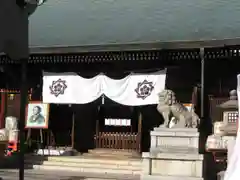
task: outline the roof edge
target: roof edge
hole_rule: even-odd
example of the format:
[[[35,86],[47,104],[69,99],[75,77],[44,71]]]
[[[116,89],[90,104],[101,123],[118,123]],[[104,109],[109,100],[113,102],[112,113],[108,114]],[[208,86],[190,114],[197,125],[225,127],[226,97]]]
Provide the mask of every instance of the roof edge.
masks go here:
[[[68,46],[66,45],[62,46],[40,47],[30,47],[30,54],[49,54],[70,53],[77,53],[98,52],[102,52],[111,51],[111,52],[118,51],[129,51],[150,50],[172,49],[188,49],[209,48],[214,48],[218,47],[231,46],[240,45],[240,38],[233,38],[235,39],[210,40],[188,41],[183,41],[161,42],[146,42],[140,43],[118,44],[97,45],[75,46]]]

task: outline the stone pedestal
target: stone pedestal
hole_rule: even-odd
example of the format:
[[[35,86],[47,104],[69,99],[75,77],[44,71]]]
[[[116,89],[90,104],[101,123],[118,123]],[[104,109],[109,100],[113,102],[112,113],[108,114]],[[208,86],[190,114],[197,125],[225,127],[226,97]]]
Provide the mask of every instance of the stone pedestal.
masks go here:
[[[154,128],[153,132],[152,130],[151,133],[151,150],[155,149],[156,148],[166,148],[177,147],[179,148],[184,147],[187,149],[198,149],[199,135],[199,134],[196,128]]]
[[[228,157],[227,156],[228,159],[227,160],[229,164],[229,160],[230,160],[233,153],[236,141],[236,139],[233,139],[228,141],[227,151]]]
[[[225,171],[222,171],[218,173],[217,176],[217,180],[224,180],[224,177]]]
[[[178,128],[171,128],[173,129],[165,128],[155,128],[151,133],[151,145],[150,152],[143,153],[143,166],[141,179],[146,180],[144,179],[169,180],[202,180],[203,174],[203,156],[198,153],[198,148],[199,134],[197,129]]]

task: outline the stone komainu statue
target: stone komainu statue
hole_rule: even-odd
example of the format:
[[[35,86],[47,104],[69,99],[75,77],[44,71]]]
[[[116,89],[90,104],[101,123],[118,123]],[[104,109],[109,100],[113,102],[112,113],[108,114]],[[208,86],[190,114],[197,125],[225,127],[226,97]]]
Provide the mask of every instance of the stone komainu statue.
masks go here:
[[[200,119],[194,111],[194,110],[189,111],[186,107],[177,101],[175,93],[171,90],[166,89],[159,93],[159,103],[157,107],[158,112],[161,113],[164,119],[164,121],[163,125],[160,126],[165,127],[169,127],[169,122],[170,124],[171,117],[175,117],[176,121],[176,125],[173,127],[182,128],[186,127],[191,128],[196,128],[199,124]]]

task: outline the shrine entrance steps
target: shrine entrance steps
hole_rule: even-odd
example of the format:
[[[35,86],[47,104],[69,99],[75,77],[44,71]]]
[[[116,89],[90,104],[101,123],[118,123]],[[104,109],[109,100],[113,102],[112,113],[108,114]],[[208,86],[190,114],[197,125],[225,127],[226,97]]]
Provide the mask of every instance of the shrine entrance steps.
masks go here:
[[[125,151],[103,150],[93,150],[89,152],[89,153],[77,156],[51,156],[45,157],[41,156],[27,155],[25,161],[25,168],[32,168],[38,170],[46,170],[57,171],[55,170],[64,171],[70,171],[75,172],[105,174],[123,174],[128,175],[139,176],[141,172],[142,162],[140,156],[136,153],[129,152]]]

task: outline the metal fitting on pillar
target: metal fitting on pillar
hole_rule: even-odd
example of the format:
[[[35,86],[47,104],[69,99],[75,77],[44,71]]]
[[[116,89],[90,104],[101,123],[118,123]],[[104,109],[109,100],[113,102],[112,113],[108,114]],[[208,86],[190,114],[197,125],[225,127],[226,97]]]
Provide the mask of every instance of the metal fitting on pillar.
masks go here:
[[[201,60],[204,59],[205,52],[204,48],[200,48],[200,56]]]

